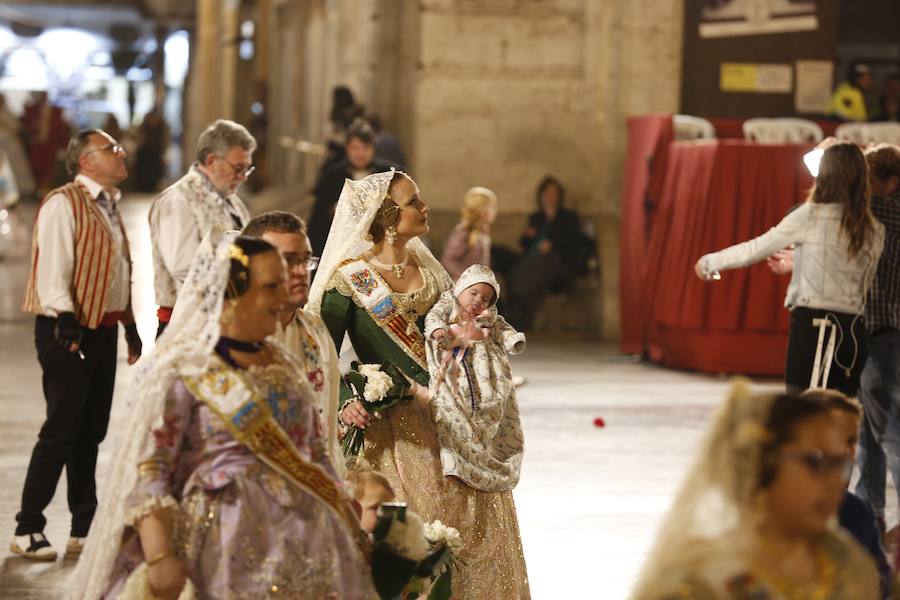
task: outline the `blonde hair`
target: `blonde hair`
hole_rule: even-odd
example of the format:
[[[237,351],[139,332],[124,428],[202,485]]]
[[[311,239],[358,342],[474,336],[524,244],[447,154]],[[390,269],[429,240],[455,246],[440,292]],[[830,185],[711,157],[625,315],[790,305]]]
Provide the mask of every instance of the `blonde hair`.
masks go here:
[[[395,497],[395,493],[389,481],[381,474],[371,469],[362,469],[348,472],[346,479],[349,485],[353,498],[360,502],[365,494],[366,489],[373,486],[378,487],[385,491],[390,500]]]
[[[462,227],[468,234],[468,242],[470,246],[474,245],[479,234],[488,223],[487,214],[488,210],[497,208],[498,200],[497,195],[491,190],[485,187],[477,186],[468,190],[464,195],[461,213]]]

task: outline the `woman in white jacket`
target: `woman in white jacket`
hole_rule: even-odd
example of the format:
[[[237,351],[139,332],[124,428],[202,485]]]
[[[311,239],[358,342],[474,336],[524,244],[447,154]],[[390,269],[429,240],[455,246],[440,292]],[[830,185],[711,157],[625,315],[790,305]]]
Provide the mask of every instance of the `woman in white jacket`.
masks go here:
[[[863,154],[855,144],[835,142],[824,150],[815,182],[806,202],[785,216],[782,221],[761,236],[700,258],[695,266],[697,276],[710,280],[718,271],[752,265],[786,247],[794,246],[794,266],[784,305],[792,312],[784,380],[789,392],[809,388],[819,337],[819,318],[836,324],[836,345],[828,379],[822,385],[855,397],[866,356],[866,336],[863,318],[866,294],[872,283],[884,242],[884,228],[870,213],[867,165]]]

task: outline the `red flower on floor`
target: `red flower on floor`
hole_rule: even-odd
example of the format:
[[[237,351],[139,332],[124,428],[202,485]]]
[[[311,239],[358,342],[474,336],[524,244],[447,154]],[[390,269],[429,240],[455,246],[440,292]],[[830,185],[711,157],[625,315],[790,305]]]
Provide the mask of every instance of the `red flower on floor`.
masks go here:
[[[604,428],[606,424],[605,423],[604,419],[600,418],[602,417],[598,417],[593,420],[593,422],[594,426],[600,428]]]

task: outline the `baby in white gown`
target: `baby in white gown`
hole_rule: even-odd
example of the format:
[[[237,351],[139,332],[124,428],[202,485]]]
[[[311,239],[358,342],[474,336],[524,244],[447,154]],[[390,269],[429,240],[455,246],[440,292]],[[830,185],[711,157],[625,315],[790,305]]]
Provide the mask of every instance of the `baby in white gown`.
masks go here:
[[[436,426],[444,475],[458,478],[473,488],[493,492],[512,489],[519,480],[524,441],[508,355],[524,351],[525,336],[508,324],[495,308],[500,289],[493,272],[483,265],[473,265],[464,271],[453,290],[444,292],[425,318],[428,364],[432,390],[432,412]]]

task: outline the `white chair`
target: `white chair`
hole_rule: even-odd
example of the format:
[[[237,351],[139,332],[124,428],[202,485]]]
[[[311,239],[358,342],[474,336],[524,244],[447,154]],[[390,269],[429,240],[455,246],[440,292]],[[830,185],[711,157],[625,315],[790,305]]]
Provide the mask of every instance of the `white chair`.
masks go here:
[[[862,130],[862,145],[886,143],[900,145],[900,123],[886,122],[882,123],[868,123],[863,125]]]
[[[743,128],[745,139],[759,143],[772,144],[793,143],[797,144],[818,143],[825,137],[821,128],[814,122],[802,119],[788,118],[755,118],[744,121]]]
[[[867,125],[866,123],[856,122],[852,122],[850,123],[845,123],[838,126],[835,131],[835,137],[840,140],[862,145],[866,143],[864,140],[864,129]]]
[[[712,139],[716,138],[716,132],[714,127],[711,122],[703,118],[689,115],[677,114],[673,116],[673,124],[675,139],[677,141],[686,141],[700,139]]]

